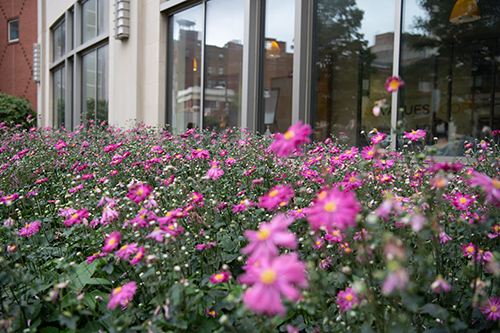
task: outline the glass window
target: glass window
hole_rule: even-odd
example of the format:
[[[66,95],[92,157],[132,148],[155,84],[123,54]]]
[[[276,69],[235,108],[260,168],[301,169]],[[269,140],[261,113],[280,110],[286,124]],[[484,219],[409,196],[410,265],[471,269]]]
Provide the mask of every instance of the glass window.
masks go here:
[[[339,137],[348,144],[354,146],[364,146],[369,144],[365,136],[359,135],[362,130],[369,134],[375,128],[379,132],[390,133],[391,116],[390,97],[385,90],[384,85],[386,78],[392,76],[394,44],[394,28],[395,0],[362,0],[346,2],[342,6],[336,0],[317,0],[315,11],[316,27],[315,31],[313,88],[312,97],[313,104],[311,120],[316,140],[323,140],[332,135]],[[378,117],[374,116],[372,110],[375,102],[386,97],[388,108],[384,108]],[[383,144],[389,145],[389,135]]]
[[[93,120],[97,122],[108,120],[108,101],[109,96],[108,92],[109,80],[108,49],[108,45],[106,45],[86,54],[82,58],[82,113],[81,118],[84,124],[89,120]]]
[[[173,55],[169,56],[169,88],[171,92],[169,95],[169,119],[172,130],[175,133],[183,132],[187,128],[199,126],[200,118],[201,78],[201,68],[198,71],[198,63],[201,66],[201,53],[203,13],[203,5],[198,5],[176,14],[171,17],[169,23],[171,33],[169,37],[169,48]]]
[[[218,75],[219,73],[219,75],[223,75],[224,73],[224,68],[223,67],[219,67]]]
[[[401,59],[401,74],[406,84],[401,91],[401,102],[404,112],[398,114],[404,125],[406,131],[421,129],[427,130],[427,144],[434,145],[434,136],[438,139],[435,145],[438,155],[464,155],[464,142],[491,137],[491,130],[500,128],[500,87],[498,83],[498,72],[500,60],[500,49],[498,32],[500,28],[500,3],[495,0],[487,0],[477,1],[478,16],[465,14],[453,19],[451,15],[456,1],[404,0],[404,8]],[[404,144],[402,137],[398,144]]]
[[[8,22],[8,37],[9,37],[8,41],[10,42],[19,40],[18,19],[14,20],[12,20]]]
[[[269,130],[274,133],[278,131],[285,132],[291,124],[293,75],[293,55],[295,4],[295,0],[265,0],[265,39],[263,47],[263,59],[264,65],[262,81],[263,90],[261,93],[264,115],[260,119],[260,131],[263,132]]]
[[[53,61],[54,61],[62,56],[66,53],[65,46],[66,33],[65,32],[65,23],[63,20],[53,31]]]
[[[109,4],[108,0],[87,0],[82,6],[82,44],[89,40],[101,34],[108,33],[109,29]]]
[[[61,67],[61,68],[53,72],[53,128],[59,128],[65,126],[65,67]]]

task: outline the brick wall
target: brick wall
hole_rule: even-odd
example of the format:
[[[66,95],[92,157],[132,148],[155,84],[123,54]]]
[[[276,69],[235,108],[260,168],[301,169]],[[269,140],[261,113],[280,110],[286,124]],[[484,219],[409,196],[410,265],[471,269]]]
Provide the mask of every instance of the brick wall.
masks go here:
[[[37,0],[0,0],[0,92],[28,99],[31,103],[32,109],[37,110],[37,85],[33,80],[33,44],[37,42]],[[19,36],[19,41],[8,43],[8,21],[18,18]]]

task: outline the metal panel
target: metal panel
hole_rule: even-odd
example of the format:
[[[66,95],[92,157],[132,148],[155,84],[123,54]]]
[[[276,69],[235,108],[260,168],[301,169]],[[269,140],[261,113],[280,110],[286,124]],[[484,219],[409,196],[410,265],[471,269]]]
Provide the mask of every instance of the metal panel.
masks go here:
[[[395,25],[393,59],[393,76],[399,76],[400,72],[400,62],[401,44],[402,24],[402,20],[403,0],[395,0],[396,2]],[[397,139],[395,131],[397,123],[398,109],[398,92],[392,92],[391,111],[391,149],[396,150],[396,141]]]

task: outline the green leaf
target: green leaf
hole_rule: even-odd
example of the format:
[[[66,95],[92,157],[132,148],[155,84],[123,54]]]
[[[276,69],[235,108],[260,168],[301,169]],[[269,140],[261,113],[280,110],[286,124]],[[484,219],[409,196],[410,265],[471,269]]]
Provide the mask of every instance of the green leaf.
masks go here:
[[[432,317],[437,318],[443,320],[447,320],[449,313],[443,308],[435,304],[432,304],[428,303],[421,308],[421,313],[426,313],[432,316]]]
[[[77,290],[81,290],[87,284],[88,284],[91,279],[91,277],[94,273],[96,269],[98,263],[99,262],[95,261],[90,264],[85,263],[87,262],[82,262],[78,267],[76,273],[76,277],[73,279],[74,285]]]
[[[51,327],[47,327],[41,328],[39,329],[40,333],[59,333],[59,329],[55,327],[53,327],[49,326]]]
[[[62,314],[58,316],[60,324],[65,326],[72,330],[76,330],[76,324],[79,318],[78,316],[74,315],[70,317]]]

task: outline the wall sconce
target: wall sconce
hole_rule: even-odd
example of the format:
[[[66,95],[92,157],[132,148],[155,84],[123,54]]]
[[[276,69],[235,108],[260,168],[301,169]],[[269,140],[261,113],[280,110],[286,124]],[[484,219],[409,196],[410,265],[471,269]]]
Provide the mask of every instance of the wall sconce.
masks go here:
[[[196,59],[193,58],[193,71],[197,71],[197,63]]]
[[[277,42],[275,41],[268,41],[266,45],[266,57],[269,58],[280,58],[281,56],[281,54],[279,46]]]
[[[33,81],[37,83],[41,83],[41,45],[36,43],[34,44],[33,45]]]
[[[129,0],[116,0],[116,34],[115,39],[124,39],[129,37],[130,31],[130,5]]]
[[[477,3],[473,0],[457,0],[455,5],[450,16],[450,22],[455,23],[466,23],[475,21],[480,19],[481,15]]]

